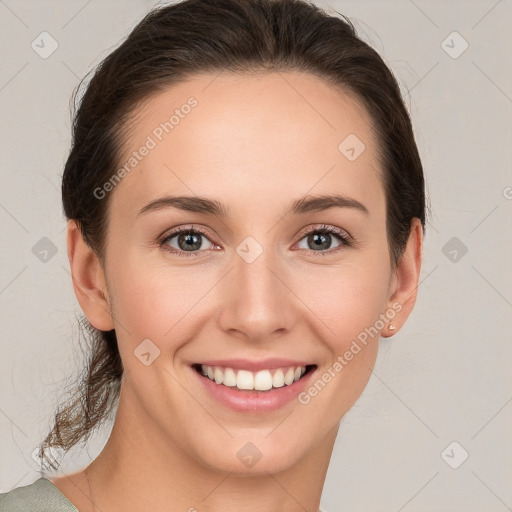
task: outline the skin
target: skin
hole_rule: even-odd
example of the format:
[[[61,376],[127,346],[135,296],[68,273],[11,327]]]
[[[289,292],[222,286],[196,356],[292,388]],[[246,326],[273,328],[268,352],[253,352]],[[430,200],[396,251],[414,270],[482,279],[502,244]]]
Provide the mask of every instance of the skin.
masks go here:
[[[91,325],[104,330],[115,328],[125,370],[114,428],[103,450],[88,468],[93,502],[84,470],[51,480],[81,511],[100,510],[111,512],[139,510],[196,511],[318,511],[324,481],[340,421],[366,387],[377,355],[379,339],[398,332],[414,307],[421,263],[422,235],[420,221],[414,218],[406,250],[396,269],[391,265],[386,234],[385,198],[375,135],[368,115],[357,99],[310,75],[297,72],[236,75],[225,72],[220,75],[201,75],[152,96],[140,108],[122,157],[128,157],[171,112],[193,95],[199,103],[115,188],[111,196],[104,266],[84,242],[74,220],[68,223],[68,251],[76,296]],[[282,356],[316,363],[318,379],[366,328],[397,303],[402,308],[393,319],[394,332],[386,325],[306,406],[295,400],[274,412],[263,414],[237,413],[220,405],[204,391],[190,365],[200,360],[237,357],[256,359]],[[223,202],[230,211],[226,218],[168,208],[136,215],[149,202],[170,194],[207,197]],[[351,208],[332,208],[324,211],[284,215],[293,201],[308,195],[337,193],[364,203],[370,214]],[[174,238],[169,251],[158,245],[158,235],[175,227],[187,228],[192,224],[207,231],[197,257],[177,257],[178,237]],[[355,246],[346,247],[333,236],[326,249],[314,249],[306,234],[324,224],[340,228],[354,238]],[[147,337],[160,348],[160,356],[146,367],[134,355],[135,348]],[[349,134],[355,134],[367,147],[352,163],[337,148]],[[264,252],[249,264],[235,250],[248,235],[256,239]],[[236,455],[249,440],[263,455],[251,469],[244,466]]]

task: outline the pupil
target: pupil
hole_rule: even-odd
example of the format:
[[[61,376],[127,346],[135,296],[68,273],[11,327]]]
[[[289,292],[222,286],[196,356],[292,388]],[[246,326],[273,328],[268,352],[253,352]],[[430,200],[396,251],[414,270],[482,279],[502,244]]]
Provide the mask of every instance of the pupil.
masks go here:
[[[179,242],[180,248],[186,250],[195,249],[199,249],[201,245],[200,238],[195,235],[191,233],[187,233],[182,235],[179,237]],[[184,244],[180,243],[185,239]]]
[[[330,244],[329,244],[331,236],[327,234],[321,234],[317,233],[309,236],[310,240],[317,248],[319,247],[323,249],[328,249]]]

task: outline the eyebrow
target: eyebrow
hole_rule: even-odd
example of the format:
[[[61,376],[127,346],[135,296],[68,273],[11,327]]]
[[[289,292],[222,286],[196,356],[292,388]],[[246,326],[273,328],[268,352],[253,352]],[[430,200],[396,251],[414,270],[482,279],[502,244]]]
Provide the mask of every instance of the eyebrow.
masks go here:
[[[137,217],[146,213],[172,207],[185,211],[213,215],[225,218],[229,213],[229,209],[219,201],[197,196],[167,196],[155,200],[146,205],[138,212]],[[340,195],[316,195],[314,196],[306,196],[293,202],[287,213],[288,214],[302,214],[313,212],[324,211],[333,208],[351,208],[362,212],[366,215],[370,215],[368,209],[360,202],[352,198]]]

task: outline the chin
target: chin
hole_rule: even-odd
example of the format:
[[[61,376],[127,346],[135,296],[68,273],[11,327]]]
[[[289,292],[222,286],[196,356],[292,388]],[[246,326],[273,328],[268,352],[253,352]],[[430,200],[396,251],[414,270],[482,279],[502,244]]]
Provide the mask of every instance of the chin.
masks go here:
[[[287,449],[265,440],[266,433],[261,435],[261,441],[237,441],[233,438],[229,444],[223,443],[222,449],[201,451],[199,460],[201,464],[210,470],[221,473],[229,473],[240,476],[265,476],[269,473],[274,474],[284,471],[295,465],[303,455],[291,446]]]

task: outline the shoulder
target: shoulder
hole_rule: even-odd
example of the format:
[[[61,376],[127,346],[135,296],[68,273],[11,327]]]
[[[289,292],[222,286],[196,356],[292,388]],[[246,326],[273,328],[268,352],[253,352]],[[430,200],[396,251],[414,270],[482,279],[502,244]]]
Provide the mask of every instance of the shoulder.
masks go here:
[[[59,491],[51,481],[42,477],[31,484],[16,488],[6,493],[0,493],[0,512],[78,512],[77,508]]]

